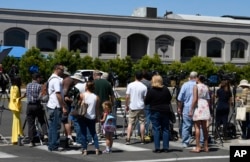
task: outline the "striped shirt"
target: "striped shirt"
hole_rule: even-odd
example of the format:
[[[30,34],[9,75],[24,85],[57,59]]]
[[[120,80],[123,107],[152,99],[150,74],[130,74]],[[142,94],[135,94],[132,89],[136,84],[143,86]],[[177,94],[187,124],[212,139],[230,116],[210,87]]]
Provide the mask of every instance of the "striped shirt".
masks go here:
[[[27,102],[30,103],[35,103],[39,102],[39,95],[41,91],[41,85],[36,81],[32,81],[30,84],[29,82],[26,88],[26,90]]]

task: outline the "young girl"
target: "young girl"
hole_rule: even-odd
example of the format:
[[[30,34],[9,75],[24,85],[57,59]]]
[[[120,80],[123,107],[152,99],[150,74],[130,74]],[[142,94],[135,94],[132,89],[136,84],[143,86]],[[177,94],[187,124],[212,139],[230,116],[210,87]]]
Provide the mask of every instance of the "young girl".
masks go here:
[[[111,150],[113,143],[113,138],[114,130],[110,129],[105,129],[105,124],[112,124],[111,121],[112,123],[111,119],[107,121],[106,121],[109,116],[107,115],[111,114],[112,110],[112,103],[109,101],[104,101],[102,105],[103,109],[103,113],[102,118],[100,121],[102,125],[103,131],[104,135],[105,133],[106,143],[106,149],[102,152],[105,153],[110,153],[113,151]]]

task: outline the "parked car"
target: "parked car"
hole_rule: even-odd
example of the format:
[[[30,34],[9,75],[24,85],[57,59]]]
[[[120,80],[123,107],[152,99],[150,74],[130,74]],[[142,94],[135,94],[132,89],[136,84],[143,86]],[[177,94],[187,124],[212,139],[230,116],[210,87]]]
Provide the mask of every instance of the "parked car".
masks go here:
[[[78,70],[74,73],[76,74],[77,73],[82,75],[85,80],[86,81],[93,80],[93,72],[96,70],[90,69],[82,69]],[[108,73],[101,71],[100,70],[101,74],[101,75],[106,74]]]

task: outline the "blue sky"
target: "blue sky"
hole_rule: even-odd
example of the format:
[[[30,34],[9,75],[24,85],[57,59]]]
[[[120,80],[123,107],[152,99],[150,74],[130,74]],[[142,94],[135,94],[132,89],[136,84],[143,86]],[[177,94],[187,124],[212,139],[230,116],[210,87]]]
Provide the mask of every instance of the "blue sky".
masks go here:
[[[74,12],[81,13],[98,14],[117,15],[121,15],[130,16],[133,12],[134,9],[141,7],[153,7],[157,8],[157,16],[163,16],[166,10],[171,11],[177,14],[189,14],[193,15],[198,14],[205,16],[218,16],[227,15],[246,16],[250,17],[250,0],[1,0],[0,4],[0,8],[22,9],[51,11]]]

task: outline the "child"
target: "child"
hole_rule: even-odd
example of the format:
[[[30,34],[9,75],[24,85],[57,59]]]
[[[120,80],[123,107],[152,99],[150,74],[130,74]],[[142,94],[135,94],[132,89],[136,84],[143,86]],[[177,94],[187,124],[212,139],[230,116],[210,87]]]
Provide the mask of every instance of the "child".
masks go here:
[[[110,101],[106,101],[102,103],[103,111],[103,115],[101,120],[100,121],[102,124],[103,133],[105,134],[106,142],[106,149],[102,152],[105,153],[110,153],[113,151],[111,150],[113,143],[113,135],[115,130],[115,126],[114,121],[115,119],[111,113],[112,111],[112,103]]]

